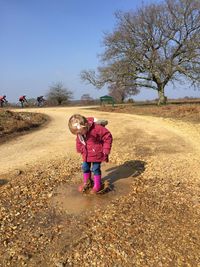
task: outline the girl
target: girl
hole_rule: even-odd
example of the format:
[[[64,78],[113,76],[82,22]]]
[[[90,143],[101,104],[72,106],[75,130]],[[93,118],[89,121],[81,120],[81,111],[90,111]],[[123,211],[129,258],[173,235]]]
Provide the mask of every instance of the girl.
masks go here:
[[[97,193],[101,188],[101,162],[105,161],[108,162],[108,156],[110,152],[112,144],[112,136],[110,132],[102,125],[101,125],[99,121],[95,122],[94,118],[90,117],[91,118],[86,118],[79,114],[74,114],[69,120],[68,125],[71,133],[76,135],[76,148],[78,153],[81,153],[83,160],[82,168],[83,172],[83,184],[79,187],[79,191],[82,192],[88,181],[88,179],[91,179],[91,164],[92,166],[92,170],[94,174],[94,185],[91,191],[93,193]],[[104,126],[108,122],[104,121]]]

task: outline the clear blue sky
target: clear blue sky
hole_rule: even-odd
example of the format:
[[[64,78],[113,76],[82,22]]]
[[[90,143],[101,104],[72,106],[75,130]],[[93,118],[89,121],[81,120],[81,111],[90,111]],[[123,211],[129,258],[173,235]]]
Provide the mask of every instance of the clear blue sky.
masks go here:
[[[93,98],[98,97],[107,93],[107,89],[97,90],[92,86],[81,82],[80,77],[80,72],[85,69],[96,69],[100,64],[98,55],[103,51],[102,41],[104,32],[112,32],[116,21],[113,13],[118,10],[126,11],[135,9],[141,5],[141,0],[32,0],[0,0],[0,95],[6,94],[9,101],[16,102],[19,96],[25,94],[29,99],[38,95],[45,95],[52,83],[62,81],[66,87],[74,92],[74,99],[79,99],[85,93],[89,93]],[[171,89],[167,90],[167,97],[194,96],[198,96],[199,92],[191,90],[186,90],[180,89]],[[134,99],[149,99],[156,98],[157,94],[153,91],[145,89]],[[144,0],[143,4],[154,2],[153,0]]]

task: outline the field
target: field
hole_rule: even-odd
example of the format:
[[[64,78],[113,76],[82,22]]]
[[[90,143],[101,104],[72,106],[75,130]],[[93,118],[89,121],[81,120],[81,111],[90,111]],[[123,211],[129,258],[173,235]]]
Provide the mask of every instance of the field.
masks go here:
[[[35,124],[44,126],[27,134],[16,136],[4,131],[12,126],[5,126],[6,121],[13,120],[9,125],[17,125],[19,113],[13,113],[5,110],[0,113],[0,151],[1,155],[0,160],[0,266],[39,266],[43,267],[86,266],[192,266],[200,266],[200,175],[199,171],[200,153],[200,107],[197,103],[186,105],[169,105],[161,107],[153,106],[127,106],[95,108],[91,109],[79,107],[57,108],[23,109],[26,115],[22,116],[31,129]],[[109,120],[107,128],[112,132],[114,140],[109,162],[102,165],[103,177],[109,180],[115,190],[104,195],[94,196],[84,196],[77,192],[77,187],[81,181],[81,159],[75,150],[75,137],[70,134],[67,128],[67,122],[70,116],[75,113]],[[29,115],[34,111],[38,115]],[[19,132],[16,126],[14,132]]]
[[[98,110],[100,110],[110,112],[115,112],[132,114],[141,115],[154,116],[166,118],[170,118],[185,121],[196,123],[200,123],[200,103],[198,104],[182,104],[182,106],[179,102],[179,105],[171,104],[165,105],[167,106],[147,105],[118,105],[114,107],[110,106],[99,107]]]

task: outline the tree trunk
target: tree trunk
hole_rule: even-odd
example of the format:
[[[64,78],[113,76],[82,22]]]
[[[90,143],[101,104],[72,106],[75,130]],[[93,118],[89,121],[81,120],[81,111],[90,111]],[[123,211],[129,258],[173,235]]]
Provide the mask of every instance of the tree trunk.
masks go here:
[[[167,101],[167,98],[164,94],[164,86],[163,85],[159,85],[158,88],[158,105],[165,105]]]

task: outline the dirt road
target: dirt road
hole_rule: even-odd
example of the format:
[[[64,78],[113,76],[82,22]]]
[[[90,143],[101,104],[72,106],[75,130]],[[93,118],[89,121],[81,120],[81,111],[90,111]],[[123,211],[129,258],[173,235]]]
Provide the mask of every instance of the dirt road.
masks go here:
[[[200,229],[199,225],[200,217],[200,125],[180,122],[168,119],[117,113],[108,113],[79,108],[48,108],[23,111],[42,112],[50,116],[51,121],[45,128],[20,137],[0,146],[0,153],[4,156],[0,158],[1,173],[13,172],[17,169],[23,170],[29,167],[49,163],[59,158],[73,158],[69,162],[71,166],[75,155],[75,139],[67,129],[68,118],[74,113],[80,113],[86,116],[94,116],[98,118],[106,118],[109,122],[108,127],[112,132],[114,139],[112,151],[110,158],[111,163],[103,168],[110,173],[106,176],[115,182],[128,180],[127,184],[122,185],[129,189],[120,194],[117,187],[116,193],[103,197],[101,213],[98,209],[93,209],[91,216],[67,213],[66,203],[59,203],[60,212],[57,207],[53,219],[50,213],[49,200],[53,203],[55,199],[54,195],[56,188],[53,183],[59,178],[58,167],[50,169],[51,173],[34,171],[25,173],[24,177],[17,176],[17,182],[8,183],[8,190],[3,191],[5,200],[4,207],[5,218],[10,216],[4,226],[8,235],[12,242],[4,241],[6,249],[1,256],[6,259],[4,266],[23,266],[24,261],[29,266],[136,266],[200,266]],[[77,198],[77,194],[69,198],[69,192],[59,188],[62,200],[78,206],[85,204],[83,199]],[[62,179],[64,189],[71,189],[72,183],[68,178]],[[90,199],[86,206],[89,211],[95,202]],[[10,203],[8,194],[14,197]],[[17,231],[19,224],[21,228],[20,235]],[[14,211],[13,215],[8,214],[10,210]],[[28,206],[22,203],[28,201]],[[19,212],[24,215],[18,217]],[[30,238],[32,242],[30,247]]]
[[[200,146],[200,142],[198,142],[199,136],[193,136],[189,133],[185,132],[181,123],[180,127],[174,127],[173,123],[162,119],[150,117],[137,116],[125,114],[119,114],[96,112],[80,108],[48,108],[44,109],[24,109],[24,111],[37,112],[45,113],[50,116],[51,120],[47,127],[43,128],[42,129],[17,138],[0,146],[0,152],[1,156],[0,159],[1,173],[4,173],[13,170],[31,166],[37,164],[37,162],[45,162],[54,158],[62,157],[75,152],[74,136],[70,134],[67,128],[67,122],[70,116],[75,113],[80,113],[86,116],[90,116],[91,115],[100,118],[105,118],[109,120],[109,128],[112,132],[115,139],[121,137],[124,133],[131,132],[137,137],[146,134],[147,139],[143,140],[146,145],[153,140],[153,143],[158,142],[162,147],[166,145],[166,150],[179,149],[184,146],[185,148],[193,146],[196,151]],[[172,140],[171,143],[167,141]],[[148,140],[149,137],[152,140]]]

